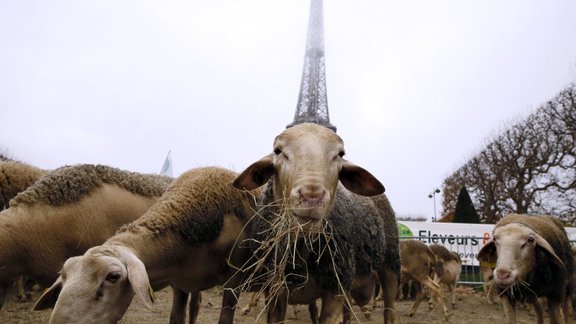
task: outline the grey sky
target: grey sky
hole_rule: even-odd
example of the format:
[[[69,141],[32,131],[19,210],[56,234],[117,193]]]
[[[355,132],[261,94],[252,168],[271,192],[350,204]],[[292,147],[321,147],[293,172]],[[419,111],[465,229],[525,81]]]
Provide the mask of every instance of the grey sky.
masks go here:
[[[38,1],[0,1],[0,106],[3,122],[0,131],[0,148],[16,158],[46,169],[77,163],[99,163],[141,172],[159,172],[169,148],[172,152],[175,175],[196,166],[217,165],[239,170],[271,151],[272,139],[292,121],[297,101],[305,45],[309,0],[160,1],[128,0]],[[385,184],[389,198],[399,214],[433,215],[433,203],[427,194],[442,184],[442,180],[481,147],[485,139],[510,121],[519,119],[549,99],[576,78],[576,2],[572,0],[554,1],[519,0],[515,1],[441,1],[324,0],[328,100],[331,120],[345,141],[348,159],[367,168]],[[436,202],[440,212],[441,197]]]

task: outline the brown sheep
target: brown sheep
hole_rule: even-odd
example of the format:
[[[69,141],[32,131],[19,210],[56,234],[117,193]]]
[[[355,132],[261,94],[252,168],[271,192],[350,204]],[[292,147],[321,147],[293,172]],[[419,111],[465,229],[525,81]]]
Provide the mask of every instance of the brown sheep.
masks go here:
[[[433,251],[436,256],[436,265],[434,273],[434,281],[441,286],[446,287],[451,296],[451,303],[453,308],[456,308],[456,302],[455,289],[461,273],[462,267],[462,262],[459,255],[455,252],[449,250],[441,244],[432,244],[428,247]]]
[[[323,301],[319,319],[321,323],[334,323],[342,311],[353,277],[371,276],[377,270],[382,286],[386,285],[385,279],[397,277],[386,273],[389,269],[399,269],[399,250],[391,251],[390,255],[397,255],[396,259],[383,260],[388,253],[386,243],[388,239],[393,240],[398,231],[394,220],[392,232],[388,232],[382,219],[378,198],[370,200],[370,196],[383,195],[384,186],[366,170],[343,159],[344,147],[342,139],[330,129],[315,124],[305,123],[289,128],[275,138],[272,153],[249,166],[234,182],[235,187],[251,190],[264,185],[259,204],[263,207],[257,211],[261,219],[252,231],[257,242],[256,251],[264,255],[264,269],[277,277],[264,279],[260,284],[267,286],[268,322],[279,322],[284,320],[288,303],[305,304],[311,305],[318,297]],[[288,223],[295,222],[290,233],[277,232],[270,224]],[[278,246],[261,249],[261,243],[270,238],[283,238]],[[393,320],[394,307],[392,298],[391,304],[385,306],[385,317],[388,322]],[[295,255],[295,259],[277,259],[265,256],[273,250],[277,252],[276,256]],[[275,285],[280,288],[272,292],[270,287]],[[285,244],[293,238],[297,238],[293,244]],[[337,253],[316,253],[329,250]],[[312,315],[313,323],[318,319]]]
[[[21,162],[13,161],[8,161],[0,160],[0,210],[8,209],[9,201],[19,193],[37,181],[42,176],[49,172]]]
[[[0,306],[4,301],[7,289],[18,276],[25,275],[44,287],[50,286],[58,276],[58,272],[66,259],[82,253],[92,246],[99,244],[112,235],[122,225],[142,215],[158,198],[169,184],[171,178],[133,173],[104,166],[86,165],[78,165],[56,169],[43,177],[11,200],[8,208],[0,212],[0,265],[2,269],[0,273]]]
[[[170,323],[184,323],[186,293],[190,293],[192,297],[189,322],[194,323],[199,310],[200,291],[219,285],[224,285],[223,306],[221,310],[221,323],[232,323],[237,300],[235,290],[242,283],[243,274],[237,271],[249,257],[249,251],[241,246],[244,225],[253,216],[255,203],[253,194],[235,189],[231,185],[237,174],[231,171],[214,167],[207,167],[189,170],[176,179],[159,201],[140,218],[122,227],[116,234],[101,245],[89,249],[84,255],[71,258],[62,267],[61,275],[37,302],[36,308],[54,307],[49,323],[116,323],[123,315],[135,294],[147,307],[152,308],[154,291],[171,285],[175,292],[175,299],[184,298],[173,305]]]
[[[501,219],[494,228],[492,237],[478,253],[478,259],[482,261],[496,257],[496,266],[493,272],[494,276],[494,282],[497,287],[508,323],[516,323],[515,303],[525,301],[534,306],[538,323],[543,323],[543,311],[538,299],[546,296],[550,317],[550,323],[560,323],[563,318],[566,323],[572,323],[573,268],[574,264],[571,246],[563,226],[555,217],[542,215],[526,215],[512,214]]]
[[[12,160],[0,155],[0,211],[8,208],[9,201],[19,193],[37,181],[42,176],[49,172],[28,164]],[[17,299],[22,302],[26,301],[31,297],[25,290],[24,279],[21,275],[17,281]]]
[[[401,270],[401,283],[406,283],[410,281],[418,282],[422,288],[428,288],[432,298],[436,298],[445,319],[447,320],[449,316],[448,311],[444,302],[444,293],[439,284],[434,281],[431,277],[433,273],[436,262],[436,257],[433,251],[425,244],[420,241],[419,240],[400,240]],[[414,303],[410,311],[409,316],[413,316],[425,295],[424,289],[419,289]]]

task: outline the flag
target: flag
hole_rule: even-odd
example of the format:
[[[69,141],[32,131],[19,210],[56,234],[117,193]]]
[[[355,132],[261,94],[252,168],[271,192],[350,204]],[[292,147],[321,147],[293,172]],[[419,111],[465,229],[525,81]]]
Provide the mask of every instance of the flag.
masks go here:
[[[172,150],[169,150],[161,170],[159,174],[171,177],[173,176],[172,166],[171,151]]]

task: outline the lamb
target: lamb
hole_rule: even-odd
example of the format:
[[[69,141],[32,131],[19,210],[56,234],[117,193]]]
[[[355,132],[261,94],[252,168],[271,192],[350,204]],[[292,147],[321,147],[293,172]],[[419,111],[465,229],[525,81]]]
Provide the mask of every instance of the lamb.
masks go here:
[[[171,179],[166,177],[139,174],[99,165],[76,165],[53,170],[11,200],[8,208],[0,212],[0,300],[0,305],[3,305],[7,289],[18,276],[25,275],[43,287],[49,287],[58,276],[58,272],[67,258],[82,253],[92,246],[100,243],[110,236],[122,225],[142,215],[158,198],[167,187]]]
[[[249,257],[249,250],[243,246],[245,223],[253,216],[255,205],[254,193],[237,190],[230,185],[238,174],[218,167],[205,167],[190,170],[178,177],[161,198],[142,217],[122,227],[116,234],[101,245],[91,248],[83,255],[68,259],[62,268],[61,275],[37,302],[36,309],[53,307],[50,323],[115,323],[123,316],[135,294],[151,310],[153,303],[153,291],[171,285],[174,289],[176,302],[173,306],[170,323],[184,323],[186,317],[184,304],[189,292],[192,297],[189,322],[194,323],[199,310],[200,291],[224,284],[223,306],[221,310],[221,323],[232,323],[237,299],[235,294],[243,280],[243,273],[238,270]]]
[[[451,294],[451,303],[453,308],[456,308],[456,298],[454,290],[455,289],[461,273],[462,267],[462,262],[459,255],[456,253],[439,244],[432,244],[428,247],[433,251],[436,256],[436,265],[434,273],[434,281],[441,286],[446,287]]]
[[[404,240],[400,241],[401,269],[401,282],[404,284],[411,280],[419,283],[421,288],[425,287],[429,289],[432,298],[436,298],[445,319],[448,320],[449,314],[444,302],[444,293],[439,284],[430,277],[434,270],[436,262],[436,255],[427,245],[420,241],[419,240]],[[417,293],[416,299],[410,311],[409,316],[413,316],[422,300],[425,294],[424,290],[420,288]]]
[[[537,298],[544,296],[547,300],[551,323],[559,323],[563,320],[567,323],[572,323],[573,269],[574,265],[570,243],[563,226],[557,219],[551,216],[539,215],[511,214],[501,219],[494,228],[492,237],[478,253],[478,259],[481,261],[495,257],[497,261],[494,271],[494,281],[497,287],[508,323],[516,323],[515,304],[519,301],[525,301],[533,305],[537,316],[538,323],[543,323],[543,310]]]
[[[397,234],[395,219],[392,224],[384,224],[380,208],[385,198],[383,185],[366,170],[344,159],[344,147],[342,139],[327,127],[309,123],[302,123],[287,129],[275,139],[272,153],[252,164],[240,174],[233,184],[237,188],[251,190],[264,186],[260,197],[258,215],[251,223],[251,235],[254,239],[254,256],[261,256],[261,277],[252,279],[251,284],[263,286],[267,294],[268,322],[279,322],[284,320],[288,303],[311,305],[318,297],[323,301],[319,319],[320,323],[334,323],[343,308],[352,280],[372,276],[374,270],[378,273],[381,283],[385,287],[387,279],[399,277],[400,261],[397,242],[393,241]],[[394,304],[393,297],[391,303],[385,305],[385,321],[393,322]],[[397,289],[395,284],[384,289]],[[319,320],[313,316],[312,322]]]

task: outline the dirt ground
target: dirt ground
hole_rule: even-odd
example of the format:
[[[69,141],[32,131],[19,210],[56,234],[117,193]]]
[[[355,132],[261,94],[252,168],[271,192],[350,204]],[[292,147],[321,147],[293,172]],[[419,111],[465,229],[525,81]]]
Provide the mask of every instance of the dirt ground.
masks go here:
[[[499,305],[491,305],[487,303],[486,299],[468,287],[458,287],[457,292],[457,308],[451,311],[451,316],[448,323],[466,323],[485,324],[503,323],[503,314]],[[119,323],[124,324],[168,323],[171,304],[171,292],[168,288],[157,292],[156,311],[152,312],[146,309],[135,299],[124,317]],[[20,323],[24,324],[41,323],[47,323],[50,315],[50,310],[36,312],[31,310],[33,301],[23,303],[19,303],[14,296],[10,296],[0,313],[0,323]],[[404,324],[427,323],[447,323],[437,309],[429,310],[426,302],[422,303],[413,318],[407,315],[414,301],[401,301],[396,304],[399,319],[397,323]],[[220,309],[221,293],[215,288],[204,293],[201,310],[197,323],[217,323]],[[265,323],[265,315],[258,316],[262,310],[262,301],[259,306],[251,311],[248,315],[244,315],[237,311],[235,317],[235,323]],[[356,307],[357,319],[353,322],[370,324],[383,322],[382,313],[382,303],[377,301],[375,310],[371,312],[370,319],[366,319]],[[307,306],[296,306],[297,317],[287,321],[287,323],[310,323]],[[518,323],[535,323],[535,317],[529,315],[527,310],[522,309],[518,311]],[[246,304],[248,297],[246,294],[241,297],[242,305]],[[38,293],[33,296],[34,301],[40,294]]]

